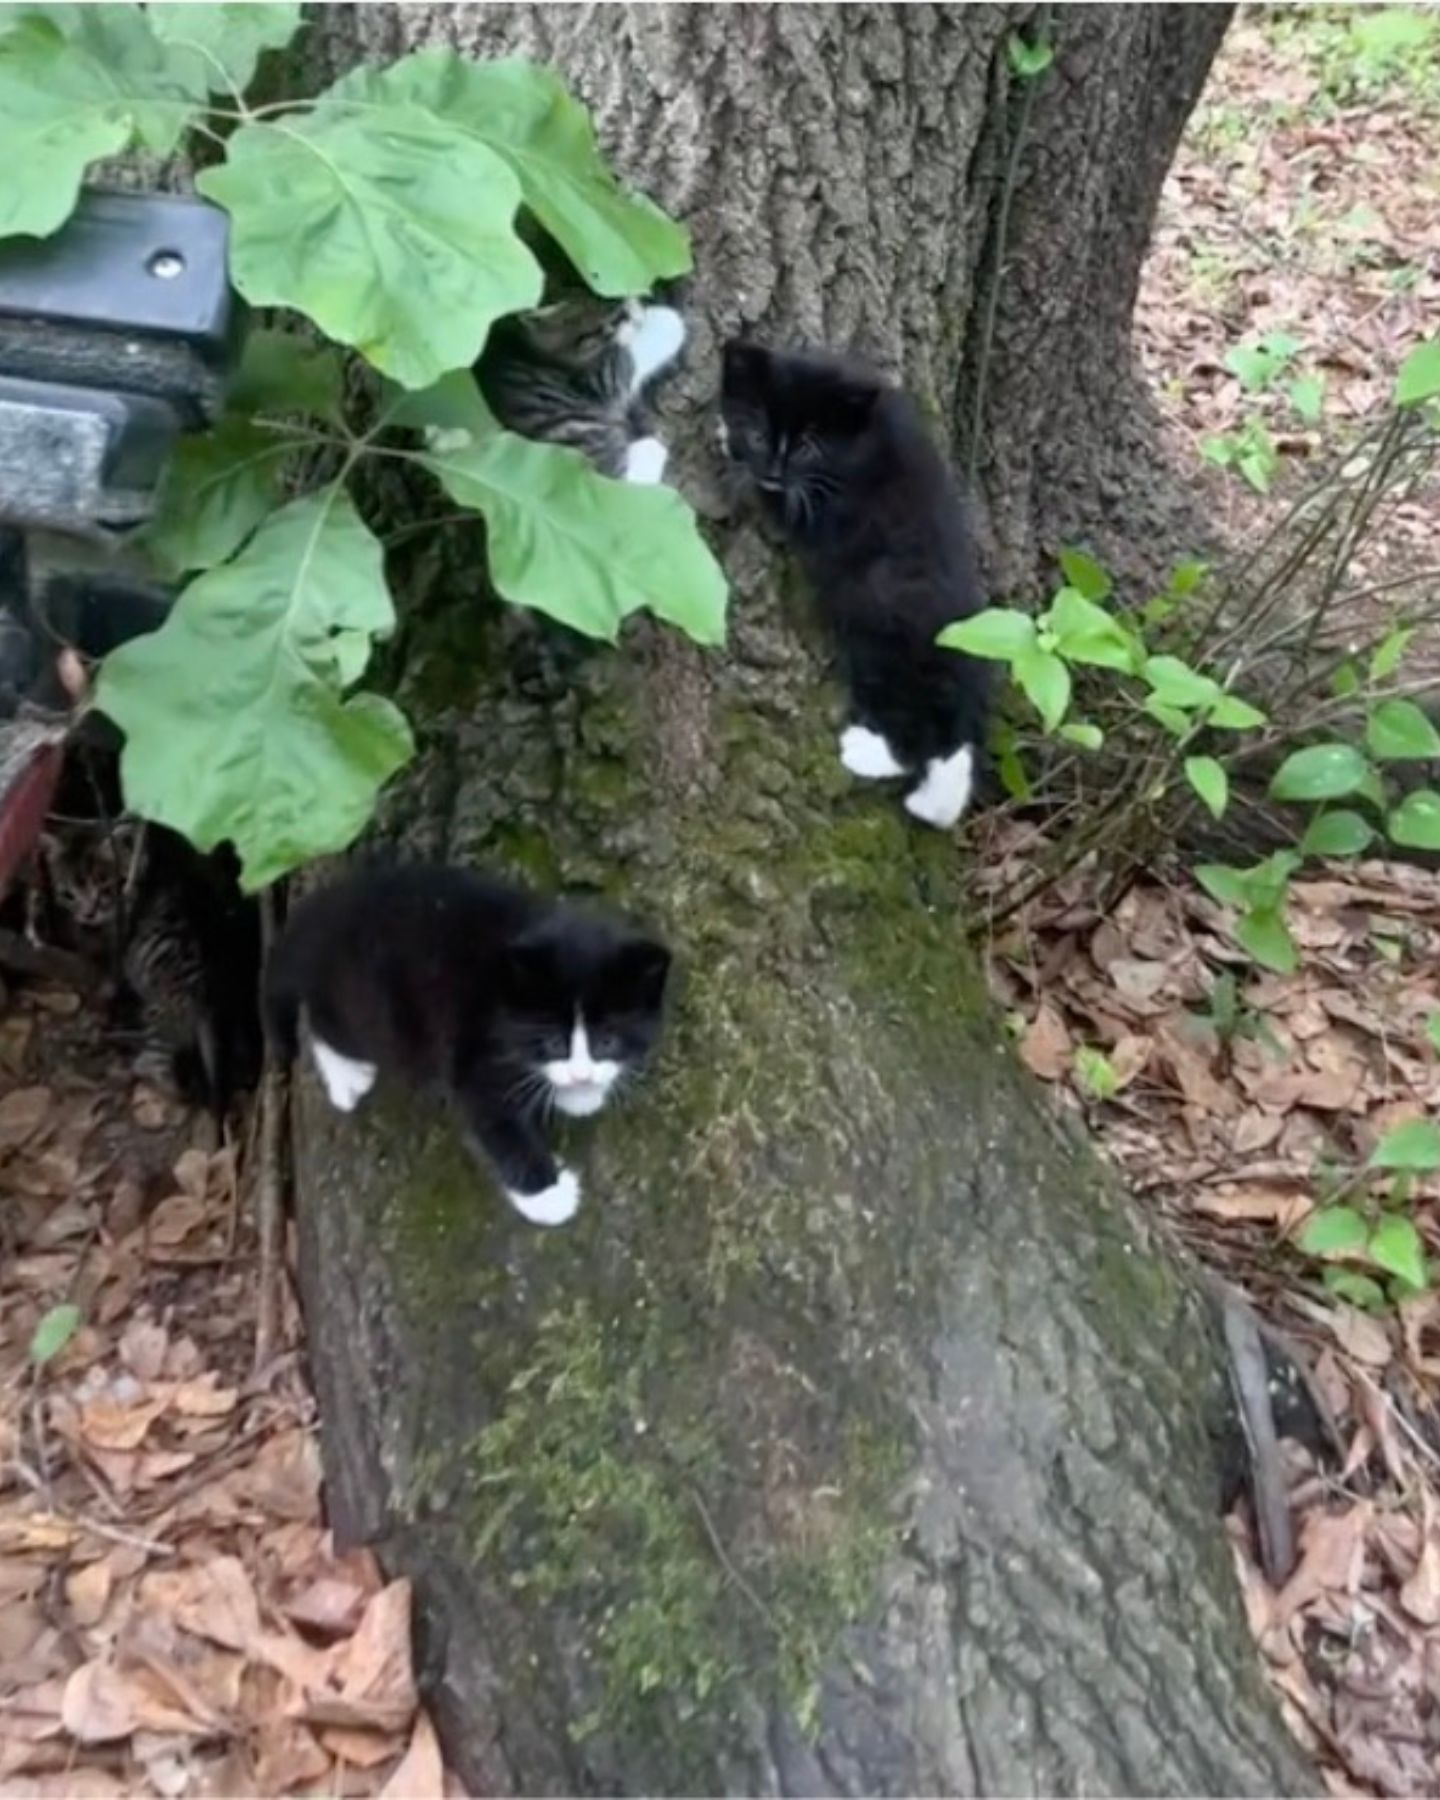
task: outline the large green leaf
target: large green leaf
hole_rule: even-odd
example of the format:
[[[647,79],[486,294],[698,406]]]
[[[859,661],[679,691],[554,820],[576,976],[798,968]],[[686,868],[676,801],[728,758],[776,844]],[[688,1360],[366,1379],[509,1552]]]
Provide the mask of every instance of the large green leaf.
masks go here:
[[[1363,754],[1353,746],[1341,742],[1306,747],[1288,756],[1272,779],[1269,791],[1272,798],[1284,801],[1314,802],[1346,797],[1360,790],[1369,772],[1369,766]]]
[[[182,439],[170,460],[156,501],[156,511],[142,538],[147,551],[161,569],[172,575],[213,566],[230,556],[278,504],[281,467],[295,445],[284,438],[243,418],[227,417],[214,431]]]
[[[185,4],[153,4],[146,9],[154,32],[179,50],[193,50],[202,64],[206,86],[213,92],[243,92],[252,79],[262,50],[283,48],[295,34],[300,24],[300,5],[289,0],[248,0],[243,4],[207,4],[200,0],[186,0]]]
[[[1066,586],[1057,591],[1048,614],[1047,625],[1054,634],[1058,651],[1067,661],[1130,671],[1143,659],[1143,649],[1129,629],[1074,586]],[[1062,557],[1073,557],[1078,553],[1062,552]]]
[[[1375,834],[1372,828],[1361,815],[1349,808],[1319,813],[1311,820],[1301,841],[1301,849],[1304,854],[1325,857],[1341,857],[1361,854],[1373,840]]]
[[[490,576],[505,599],[544,612],[585,635],[614,642],[625,616],[643,606],[707,646],[724,642],[726,593],[725,575],[697,530],[694,515],[678,494],[667,486],[630,484],[601,477],[579,453],[502,431],[489,412],[472,377],[461,371],[396,410],[395,423],[429,426],[431,447],[420,458],[457,502],[485,515]]]
[[[1306,1219],[1296,1238],[1297,1246],[1306,1253],[1318,1257],[1359,1255],[1364,1252],[1369,1235],[1369,1228],[1365,1220],[1354,1208],[1343,1205],[1332,1205],[1320,1208]]]
[[[1440,736],[1431,720],[1414,702],[1403,699],[1389,699],[1379,703],[1370,714],[1367,723],[1367,745],[1372,755],[1381,761],[1423,760],[1440,756]]]
[[[362,111],[324,108],[303,119],[245,125],[229,140],[229,161],[197,177],[199,191],[228,209],[232,218],[231,269],[236,286],[253,304],[292,306],[408,388],[418,388],[474,361],[496,316],[533,306],[541,298],[542,270],[513,228],[521,187],[509,167],[477,138],[416,108],[377,105]]]
[[[1034,645],[1036,635],[1034,622],[1029,616],[1012,609],[990,608],[943,628],[936,640],[939,645],[987,660],[1011,661]]]
[[[452,130],[462,131],[505,160],[520,182],[525,204],[565,252],[592,289],[607,297],[645,293],[659,280],[683,274],[691,267],[688,234],[645,197],[620,187],[598,151],[589,115],[552,71],[518,58],[476,64],[444,49],[426,49],[381,70],[360,68],[345,77],[324,95],[324,104],[349,101],[419,107]]]
[[[1037,710],[1047,730],[1052,731],[1059,725],[1068,707],[1071,693],[1071,678],[1065,663],[1056,655],[1041,649],[1037,645],[1021,652],[1013,659],[1012,670],[1015,679]]]
[[[1298,965],[1298,952],[1282,914],[1277,910],[1267,908],[1245,913],[1236,922],[1233,929],[1236,940],[1257,962],[1275,972],[1283,974],[1293,973]]]
[[[1373,1168],[1429,1172],[1440,1169],[1440,1126],[1427,1119],[1410,1120],[1391,1129],[1381,1141],[1369,1159]]]
[[[1228,801],[1228,778],[1225,768],[1216,759],[1206,756],[1193,756],[1185,759],[1184,770],[1189,784],[1216,819],[1223,817]]]
[[[239,558],[192,581],[161,629],[112,651],[101,671],[96,702],[126,733],[121,769],[126,802],[136,813],[177,830],[203,850],[230,839],[241,856],[245,886],[253,891],[315,857],[348,847],[371,816],[378,789],[413,753],[406,721],[389,701],[373,694],[343,695],[366,666],[373,640],[393,628],[393,608],[383,580],[381,549],[339,487],[288,504],[262,526]]]
[[[72,213],[87,164],[117,153],[135,143],[163,155],[171,153],[205,93],[190,64],[178,61],[154,34],[138,6],[98,5],[72,8],[62,31],[57,19],[20,6],[0,15],[0,237],[21,234],[42,237],[54,232]]]
[[[1422,1289],[1427,1285],[1427,1271],[1423,1245],[1414,1223],[1402,1215],[1389,1215],[1379,1223],[1368,1244],[1368,1254],[1374,1263],[1389,1273],[1397,1276],[1411,1288]]]

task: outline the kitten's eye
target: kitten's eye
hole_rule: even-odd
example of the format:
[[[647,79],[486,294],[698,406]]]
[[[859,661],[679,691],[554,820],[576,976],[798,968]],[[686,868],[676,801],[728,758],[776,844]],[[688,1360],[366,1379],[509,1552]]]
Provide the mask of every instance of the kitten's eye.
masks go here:
[[[612,1032],[601,1032],[592,1037],[591,1046],[593,1055],[603,1060],[615,1060],[620,1056],[622,1047],[620,1037]]]

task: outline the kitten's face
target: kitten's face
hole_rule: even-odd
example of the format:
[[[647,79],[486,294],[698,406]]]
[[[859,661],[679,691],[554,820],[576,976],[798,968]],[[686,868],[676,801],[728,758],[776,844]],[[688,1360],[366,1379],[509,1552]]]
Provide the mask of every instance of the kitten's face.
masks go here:
[[[564,367],[585,368],[613,349],[616,328],[623,314],[620,305],[586,295],[569,297],[505,321],[520,336],[533,354],[545,361]]]
[[[761,346],[732,340],[724,349],[722,392],[722,440],[726,452],[792,526],[805,526],[861,476],[873,449],[873,412],[884,387],[876,380],[829,358],[771,351]]]
[[[651,1051],[659,1034],[664,990],[670,963],[669,951],[653,940],[620,934],[603,923],[569,917],[512,947],[506,967],[504,1005],[497,1026],[508,1051],[525,1065],[543,1104],[575,1117],[598,1113],[623,1077],[636,1071]]]

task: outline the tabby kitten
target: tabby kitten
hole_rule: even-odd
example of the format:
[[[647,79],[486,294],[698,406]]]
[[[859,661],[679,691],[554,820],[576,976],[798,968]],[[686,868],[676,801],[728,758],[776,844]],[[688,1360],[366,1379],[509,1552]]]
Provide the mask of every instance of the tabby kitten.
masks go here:
[[[267,1011],[278,1047],[293,1056],[302,1014],[316,1066],[333,1106],[352,1111],[384,1070],[445,1094],[459,1110],[470,1148],[491,1164],[510,1203],[531,1223],[556,1226],[572,1218],[580,1203],[579,1179],[553,1157],[541,1129],[549,1112],[592,1116],[645,1060],[658,1038],[670,956],[664,945],[625,926],[470,870],[433,864],[363,868],[300,901],[272,954],[266,976]]]
[[[587,296],[577,296],[496,322],[476,370],[483,394],[502,424],[521,435],[581,450],[603,475],[651,485],[662,480],[668,456],[666,446],[653,434],[644,400],[646,390],[679,356],[687,336],[682,316],[670,307],[627,302],[619,306]]]
[[[988,672],[985,664],[935,645],[943,626],[975,613],[982,604],[967,521],[955,480],[908,396],[856,362],[829,355],[777,351],[734,340],[723,350],[722,445],[758,492],[762,505],[798,555],[835,644],[854,718],[840,737],[840,760],[851,774],[868,779],[903,777],[912,784],[903,804],[913,816],[939,829],[953,827],[971,801],[988,714]]]

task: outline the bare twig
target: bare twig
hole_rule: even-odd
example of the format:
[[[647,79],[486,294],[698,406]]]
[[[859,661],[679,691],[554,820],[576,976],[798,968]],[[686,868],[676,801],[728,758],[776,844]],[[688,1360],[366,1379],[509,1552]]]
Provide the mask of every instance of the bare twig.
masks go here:
[[[284,1232],[284,1152],[289,1089],[288,1073],[267,1028],[259,1101],[260,1121],[259,1148],[254,1185],[259,1262],[254,1368],[257,1373],[269,1365],[278,1347],[280,1330]],[[274,894],[267,890],[261,897],[262,956],[267,963],[275,935]]]

